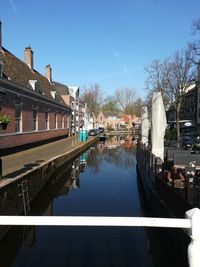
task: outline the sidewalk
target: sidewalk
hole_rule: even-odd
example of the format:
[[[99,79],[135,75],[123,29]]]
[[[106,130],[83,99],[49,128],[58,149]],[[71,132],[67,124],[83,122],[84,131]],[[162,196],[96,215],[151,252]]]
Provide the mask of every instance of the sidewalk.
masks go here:
[[[94,138],[90,136],[86,142],[79,142],[78,139],[78,135],[72,137],[49,143],[44,145],[29,149],[9,155],[1,157],[2,161],[2,177],[5,178],[13,178],[18,175],[23,173],[35,166],[39,165],[42,162],[44,162],[56,156],[58,156],[70,151],[83,145],[83,143],[86,143],[92,139]]]

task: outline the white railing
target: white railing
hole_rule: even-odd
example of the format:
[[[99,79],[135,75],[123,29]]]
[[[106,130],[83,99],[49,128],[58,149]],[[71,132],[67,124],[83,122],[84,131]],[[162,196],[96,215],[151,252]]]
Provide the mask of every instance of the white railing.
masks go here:
[[[200,209],[194,207],[194,209],[187,211],[185,215],[185,219],[162,218],[138,217],[102,217],[94,216],[96,217],[84,216],[0,216],[0,225],[22,225],[59,226],[120,226],[152,227],[182,228],[186,230],[191,239],[191,242],[188,247],[188,261],[190,267],[200,267]]]

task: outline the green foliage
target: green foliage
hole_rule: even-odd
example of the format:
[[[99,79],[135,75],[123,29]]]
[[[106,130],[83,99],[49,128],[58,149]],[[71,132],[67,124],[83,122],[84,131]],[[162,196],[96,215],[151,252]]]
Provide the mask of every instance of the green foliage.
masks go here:
[[[10,123],[11,119],[10,116],[9,116],[5,114],[6,115],[1,115],[0,118],[0,123],[5,124],[6,124]]]

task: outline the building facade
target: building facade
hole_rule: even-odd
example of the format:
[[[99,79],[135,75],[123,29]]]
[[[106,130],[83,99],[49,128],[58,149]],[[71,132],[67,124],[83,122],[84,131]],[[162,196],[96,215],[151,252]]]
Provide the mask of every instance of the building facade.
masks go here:
[[[120,127],[123,122],[120,115],[114,112],[104,112],[100,111],[97,117],[98,127],[103,127],[107,129],[111,129],[115,130],[120,128]]]
[[[30,47],[25,48],[24,53],[24,61],[20,60],[14,55],[3,47],[1,42],[0,45],[0,124],[2,116],[10,116],[10,123],[8,124],[6,129],[0,129],[0,150],[4,150],[10,148],[14,148],[43,141],[48,141],[52,139],[68,136],[70,131],[70,124],[71,108],[63,101],[51,79],[51,70],[50,65],[47,65],[45,69],[46,74],[44,76],[34,69],[34,64],[33,52]]]
[[[197,68],[197,71],[196,80],[191,83],[188,87],[182,98],[182,100],[179,117],[180,121],[184,122],[189,121],[191,122],[194,127],[195,127],[198,134],[200,134],[200,63]],[[175,122],[176,120],[176,110],[173,104],[172,104],[167,111],[167,121],[170,122]]]

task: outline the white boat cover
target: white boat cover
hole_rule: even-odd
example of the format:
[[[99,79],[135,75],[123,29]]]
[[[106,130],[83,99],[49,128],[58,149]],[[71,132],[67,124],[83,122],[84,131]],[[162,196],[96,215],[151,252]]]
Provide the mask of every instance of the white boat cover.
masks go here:
[[[152,148],[152,152],[155,156],[161,158],[163,161],[164,157],[164,138],[165,132],[167,125],[165,108],[164,107],[163,100],[161,92],[154,92],[152,98],[152,117],[151,134]]]
[[[142,140],[141,140],[143,144],[145,144],[147,147],[148,143],[148,139],[149,129],[150,125],[148,117],[148,112],[147,107],[142,107],[141,122],[141,132]]]

